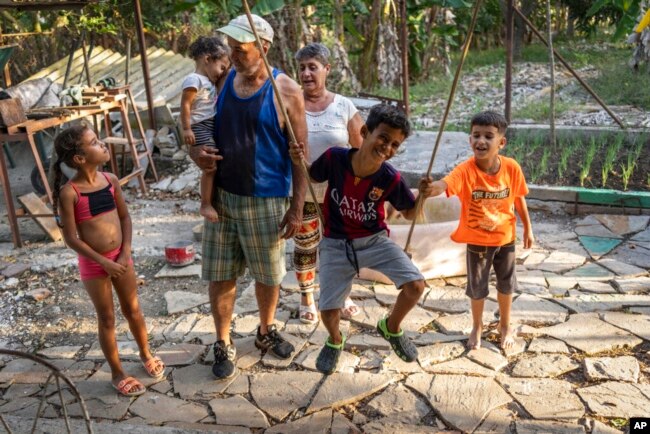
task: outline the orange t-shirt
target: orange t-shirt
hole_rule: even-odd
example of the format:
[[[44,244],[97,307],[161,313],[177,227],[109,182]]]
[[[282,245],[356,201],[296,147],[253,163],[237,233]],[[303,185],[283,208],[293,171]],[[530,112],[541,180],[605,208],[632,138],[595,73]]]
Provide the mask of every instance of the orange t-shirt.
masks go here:
[[[478,168],[473,157],[457,166],[444,180],[448,186],[446,192],[448,196],[458,195],[461,203],[461,213],[459,225],[455,232],[451,235],[451,239],[457,242],[487,246],[502,246],[515,240],[516,219],[514,206],[515,198],[527,195],[528,191],[523,173],[518,163],[513,159],[499,155],[501,162],[501,167],[495,175],[489,175]]]

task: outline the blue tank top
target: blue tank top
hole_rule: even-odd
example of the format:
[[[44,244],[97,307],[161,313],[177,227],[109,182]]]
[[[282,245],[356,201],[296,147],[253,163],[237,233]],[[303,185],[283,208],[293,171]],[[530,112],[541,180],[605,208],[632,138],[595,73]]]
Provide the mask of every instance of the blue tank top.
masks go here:
[[[215,177],[215,185],[233,194],[257,197],[287,197],[289,193],[291,174],[291,162],[288,150],[288,141],[280,127],[274,101],[274,92],[269,78],[254,95],[247,98],[241,98],[236,95],[233,86],[235,74],[234,70],[229,73],[223,89],[218,96],[214,130],[216,146],[223,159],[218,165]],[[277,77],[281,72],[273,69],[273,78]]]

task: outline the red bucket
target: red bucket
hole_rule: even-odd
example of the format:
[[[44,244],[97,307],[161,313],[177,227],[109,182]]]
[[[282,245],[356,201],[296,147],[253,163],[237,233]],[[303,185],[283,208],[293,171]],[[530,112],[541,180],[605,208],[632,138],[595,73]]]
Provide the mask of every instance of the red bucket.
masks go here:
[[[185,266],[193,263],[195,258],[195,252],[193,243],[190,241],[181,241],[165,246],[165,255],[167,263],[171,266],[178,267]]]

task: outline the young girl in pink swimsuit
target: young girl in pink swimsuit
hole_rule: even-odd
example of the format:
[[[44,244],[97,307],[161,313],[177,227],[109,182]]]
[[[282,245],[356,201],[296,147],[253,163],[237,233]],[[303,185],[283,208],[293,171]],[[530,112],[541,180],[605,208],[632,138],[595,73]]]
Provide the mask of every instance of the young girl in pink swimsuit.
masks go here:
[[[136,279],[131,256],[132,224],[119,182],[115,175],[96,170],[110,160],[110,155],[104,143],[99,140],[92,129],[85,126],[74,126],[61,132],[55,140],[55,147],[58,157],[54,167],[53,211],[55,215],[59,216],[66,244],[79,254],[79,268],[82,282],[95,307],[97,314],[99,342],[112,372],[112,385],[124,396],[142,395],[146,390],[141,382],[125,373],[119,359],[115,335],[115,315],[113,305],[112,287],[115,288],[123,314],[140,349],[140,357],[146,371],[151,377],[160,378],[164,375],[165,365],[159,358],[152,355],[149,349],[146,325],[138,300]],[[61,166],[62,162],[78,171],[68,183],[60,187],[62,177]]]

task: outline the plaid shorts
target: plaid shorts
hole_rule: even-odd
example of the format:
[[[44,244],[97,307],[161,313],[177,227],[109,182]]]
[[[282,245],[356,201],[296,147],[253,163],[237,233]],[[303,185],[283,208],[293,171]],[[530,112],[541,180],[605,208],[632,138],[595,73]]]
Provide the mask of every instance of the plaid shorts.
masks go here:
[[[284,197],[268,198],[241,196],[229,193],[218,187],[213,196],[213,204],[219,216],[219,221],[215,223],[205,220],[202,241],[202,279],[210,281],[223,281],[235,279],[243,274],[247,265],[253,278],[260,283],[271,286],[279,285],[286,274],[285,241],[281,237],[279,226],[288,208],[289,199]]]

